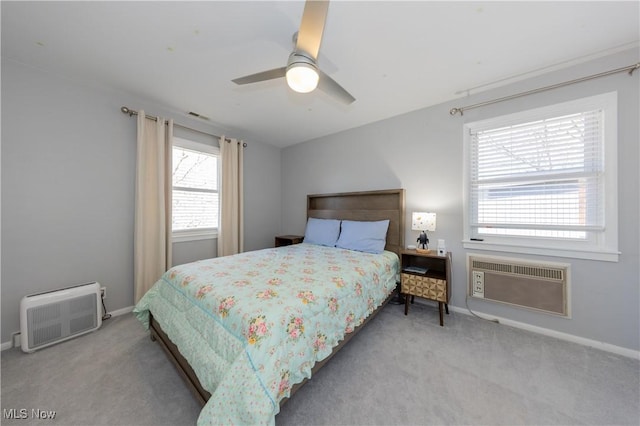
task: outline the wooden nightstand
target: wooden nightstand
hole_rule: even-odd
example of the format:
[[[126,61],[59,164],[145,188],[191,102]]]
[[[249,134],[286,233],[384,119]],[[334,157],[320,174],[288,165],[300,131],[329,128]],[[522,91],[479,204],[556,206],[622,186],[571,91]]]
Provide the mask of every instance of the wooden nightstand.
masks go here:
[[[443,326],[443,304],[447,314],[449,314],[448,307],[450,296],[451,268],[451,252],[447,252],[446,256],[438,256],[435,252],[427,253],[420,253],[415,250],[407,250],[401,250],[401,291],[405,296],[405,315],[408,315],[409,301],[410,294],[412,304],[415,296],[433,300],[438,302],[440,318],[440,325]]]
[[[298,244],[302,242],[304,237],[303,236],[295,235],[282,235],[280,236],[276,236],[275,239],[275,247],[288,246],[286,245]]]

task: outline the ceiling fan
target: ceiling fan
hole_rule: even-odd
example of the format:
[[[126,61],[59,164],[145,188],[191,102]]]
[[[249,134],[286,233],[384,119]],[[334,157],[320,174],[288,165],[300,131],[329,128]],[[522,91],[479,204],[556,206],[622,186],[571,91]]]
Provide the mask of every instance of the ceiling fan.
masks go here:
[[[237,78],[232,80],[236,84],[241,85],[285,77],[290,88],[295,91],[302,93],[309,93],[317,88],[347,104],[354,102],[355,98],[335,81],[316,66],[329,4],[329,0],[306,0],[299,31],[293,37],[295,48],[289,56],[286,66]]]

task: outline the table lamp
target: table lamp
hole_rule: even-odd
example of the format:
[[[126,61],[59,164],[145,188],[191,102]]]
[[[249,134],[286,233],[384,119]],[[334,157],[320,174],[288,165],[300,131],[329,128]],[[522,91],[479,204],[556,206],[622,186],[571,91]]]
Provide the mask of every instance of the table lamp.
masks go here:
[[[420,235],[417,240],[420,245],[416,249],[416,251],[424,253],[429,253],[428,245],[429,241],[426,231],[435,231],[436,227],[436,213],[420,212],[414,212],[412,215],[412,230],[421,231]]]

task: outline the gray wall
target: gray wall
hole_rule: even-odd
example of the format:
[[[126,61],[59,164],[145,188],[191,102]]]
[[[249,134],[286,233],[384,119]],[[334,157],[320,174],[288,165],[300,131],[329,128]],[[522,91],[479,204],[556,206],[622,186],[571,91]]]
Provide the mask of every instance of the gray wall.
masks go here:
[[[615,90],[619,100],[619,196],[620,262],[612,263],[553,258],[547,260],[571,262],[573,268],[572,319],[563,319],[480,301],[470,301],[470,306],[475,310],[635,350],[640,349],[639,274],[639,182],[638,75],[620,74],[466,112],[463,117],[449,117],[450,107],[466,105],[638,62],[638,51],[619,54],[453,102],[428,108],[281,150],[252,140],[245,152],[245,248],[251,250],[272,246],[275,233],[304,233],[306,194],[404,187],[407,191],[407,221],[412,210],[431,210],[438,213],[438,226],[431,238],[444,238],[454,255],[453,306],[465,307],[465,252],[462,246],[462,124],[468,122]],[[177,122],[216,134],[233,133],[206,126],[159,105],[117,91],[85,85],[2,60],[2,204],[1,342],[9,341],[11,333],[19,329],[19,303],[23,295],[95,280],[108,287],[107,307],[113,311],[133,304],[133,219],[136,121],[118,111],[122,105],[176,118]],[[215,240],[174,244],[174,264],[215,256]],[[410,230],[406,232],[407,243],[418,236]]]
[[[466,272],[465,260],[468,250],[462,249],[463,227],[462,163],[464,123],[612,91],[618,91],[619,248],[622,253],[618,263],[526,256],[520,257],[565,262],[572,264],[572,319],[565,319],[484,301],[469,300],[472,309],[516,321],[634,350],[640,349],[639,310],[639,212],[638,175],[639,141],[638,117],[639,73],[630,76],[623,73],[465,112],[464,117],[448,115],[452,107],[468,105],[636,63],[638,59],[638,51],[627,51],[578,66],[527,80],[448,103],[435,106],[283,149],[282,164],[283,233],[304,233],[306,194],[313,193],[366,190],[402,187],[406,189],[406,219],[409,224],[411,211],[433,211],[437,213],[437,229],[430,237],[432,241],[443,238],[453,255],[453,283],[451,305],[465,308]],[[414,242],[418,235],[407,228],[406,243]],[[509,253],[488,253],[505,256]]]
[[[172,117],[179,123],[211,133],[233,135],[232,131],[225,131],[188,118],[175,111],[115,90],[87,85],[33,69],[2,58],[2,134],[1,171],[2,269],[1,274],[2,342],[8,342],[12,332],[19,330],[19,302],[24,295],[96,280],[108,288],[106,304],[110,311],[130,307],[133,303],[133,239],[136,120],[121,113],[120,107],[125,105],[137,110],[143,109],[150,114]],[[273,237],[280,229],[280,148],[248,140],[249,145],[245,152],[246,249],[251,250],[273,245]],[[216,256],[216,240],[174,243],[174,264]]]

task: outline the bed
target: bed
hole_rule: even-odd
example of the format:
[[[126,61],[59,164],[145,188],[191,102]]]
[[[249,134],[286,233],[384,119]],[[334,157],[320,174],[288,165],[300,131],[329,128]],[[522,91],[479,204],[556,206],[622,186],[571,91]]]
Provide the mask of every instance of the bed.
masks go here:
[[[180,265],[170,269],[138,303],[134,312],[143,324],[149,328],[152,340],[159,342],[199,400],[204,404],[197,423],[273,424],[281,405],[369,321],[389,300],[394,292],[399,269],[399,255],[404,239],[404,189],[309,195],[307,199],[307,218],[314,219],[367,222],[388,221],[383,253],[377,254],[307,243],[256,251]]]

